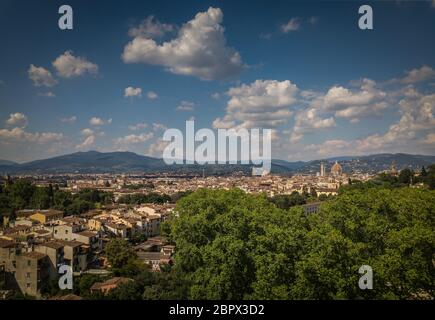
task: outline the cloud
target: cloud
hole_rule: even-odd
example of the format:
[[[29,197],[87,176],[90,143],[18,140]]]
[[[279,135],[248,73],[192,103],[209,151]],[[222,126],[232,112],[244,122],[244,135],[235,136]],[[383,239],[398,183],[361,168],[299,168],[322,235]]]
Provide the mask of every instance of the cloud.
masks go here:
[[[86,128],[81,130],[81,134],[84,136],[90,136],[94,134],[94,131],[93,130],[89,128]]]
[[[79,144],[75,147],[78,149],[87,149],[91,147],[95,142],[95,137],[94,135],[90,135],[86,137],[81,144]]]
[[[49,91],[50,92],[41,93],[37,94],[40,96],[45,97],[55,97],[55,94],[53,92]]]
[[[162,139],[158,139],[149,146],[148,150],[147,155],[155,157],[162,158],[164,149],[168,146],[170,142],[168,141],[163,141]]]
[[[176,38],[166,42],[159,44],[151,38],[139,33],[135,33],[134,39],[126,45],[122,54],[122,58],[125,63],[143,63],[163,66],[170,72],[176,74],[194,76],[204,80],[208,80],[225,79],[238,74],[243,70],[243,64],[239,53],[232,48],[227,47],[224,33],[224,29],[221,24],[223,19],[223,12],[218,8],[210,8],[205,12],[200,12],[190,21],[184,24],[180,29]]]
[[[433,79],[435,78],[435,70],[428,66],[423,66],[420,68],[415,68],[407,72],[405,77],[401,79],[401,83],[408,84],[421,82]]]
[[[152,132],[148,132],[150,133],[144,133],[137,135],[133,134],[118,138],[114,140],[115,145],[119,145],[119,146],[135,144],[141,143],[145,142],[149,140],[154,136]]]
[[[155,92],[151,91],[148,91],[147,94],[148,99],[153,100],[157,99],[158,97],[158,96]]]
[[[311,144],[304,147],[304,152],[315,151],[316,157],[325,158],[330,156],[345,155],[352,155],[348,152],[355,152],[352,148],[352,141],[348,141],[341,139],[335,139],[331,140],[328,140],[320,144]]]
[[[166,33],[174,31],[176,29],[175,25],[162,23],[156,19],[151,15],[142,21],[139,26],[135,27],[129,29],[128,35],[131,37],[141,37],[153,39],[155,38],[159,38],[166,34]]]
[[[429,133],[426,137],[424,141],[424,143],[429,144],[435,146],[435,133]]]
[[[320,144],[310,145],[305,147],[305,151],[315,151],[317,155],[322,156],[352,155],[387,152],[404,152],[405,148],[407,152],[426,150],[429,153],[433,153],[435,142],[433,131],[435,127],[435,119],[434,115],[435,107],[435,94],[427,95],[420,94],[416,97],[406,97],[399,101],[401,117],[397,122],[392,124],[387,131],[383,134],[378,133],[357,139],[348,141],[340,139],[336,140],[328,140]]]
[[[290,19],[287,23],[282,24],[280,27],[281,32],[284,33],[294,32],[300,30],[302,26],[302,19],[298,17],[295,17]],[[304,24],[305,22],[311,25],[314,25],[318,23],[318,17],[312,16],[305,20],[304,18]],[[270,37],[270,36],[266,38],[267,39],[271,38]]]
[[[100,118],[96,117],[92,117],[89,121],[90,124],[94,126],[100,126],[107,125],[112,123],[112,119],[104,120]]]
[[[359,117],[375,114],[379,114],[380,111],[388,107],[388,104],[386,100],[387,96],[386,92],[378,89],[375,81],[368,79],[364,79],[360,81],[360,88],[356,89],[351,89],[340,86],[334,86],[327,91],[326,94],[315,94],[311,100],[310,107],[315,108],[324,113],[331,113],[338,117],[352,119],[354,122],[359,120]]]
[[[181,103],[177,106],[176,111],[187,111],[187,112],[195,110],[194,109],[195,103],[188,101],[181,101]]]
[[[375,88],[376,84],[373,80],[367,79],[363,79],[361,86],[359,90],[351,90],[347,88],[340,86],[335,86],[328,90],[327,94],[323,98],[324,108],[328,110],[342,110],[352,106],[364,106],[368,105],[372,103],[376,100],[380,100],[385,98],[386,93]]]
[[[71,78],[80,76],[86,73],[94,74],[98,74],[98,66],[90,61],[83,57],[77,57],[73,56],[73,51],[66,51],[52,62],[53,66],[57,71],[58,75],[64,78]]]
[[[42,86],[51,87],[57,84],[57,81],[53,76],[50,71],[42,67],[37,67],[32,64],[31,64],[28,70],[28,75],[31,80],[32,80],[34,85],[38,87]]]
[[[28,123],[28,119],[27,116],[22,113],[17,112],[17,113],[10,114],[9,118],[6,120],[6,124],[12,126],[16,126],[22,128],[23,128],[27,127]]]
[[[213,93],[211,96],[212,99],[219,100],[221,96],[220,93],[216,92],[217,93]]]
[[[161,123],[153,123],[153,131],[159,131],[168,129],[169,128],[165,125]]]
[[[38,132],[34,133],[27,132],[22,128],[17,127],[10,129],[0,129],[0,140],[3,142],[27,142],[43,144],[45,143],[61,141],[63,137],[62,133],[45,132],[41,133]]]
[[[140,88],[134,88],[130,86],[130,87],[125,88],[124,93],[124,97],[141,97],[142,95],[142,89]]]
[[[62,118],[59,120],[63,123],[67,123],[71,124],[75,122],[77,119],[77,117],[76,116],[72,116],[67,118]]]
[[[297,17],[290,19],[288,22],[282,25],[281,26],[281,30],[283,33],[287,33],[292,31],[296,31],[300,29],[301,23],[299,18]]]
[[[56,142],[61,142],[63,139],[63,133],[45,132],[37,132],[33,133],[25,131],[24,127],[27,127],[28,123],[27,116],[21,113],[14,113],[9,116],[6,122],[7,125],[15,127],[8,129],[0,129],[0,142],[4,144],[30,143],[31,144],[44,144]],[[29,144],[28,147],[32,147]]]
[[[139,123],[137,124],[128,126],[129,130],[134,131],[141,130],[146,128],[149,126],[145,123]]]
[[[375,103],[371,105],[365,106],[351,106],[341,110],[336,111],[335,115],[338,117],[345,118],[351,118],[351,121],[354,123],[359,121],[359,117],[363,116],[367,116],[377,111],[382,110],[388,107],[387,103],[383,102],[378,102],[380,103]]]
[[[358,123],[361,117],[365,117],[380,113],[388,107],[387,98],[387,93],[377,88],[375,81],[368,79],[364,79],[352,83],[360,87],[351,89],[340,86],[333,86],[325,93],[316,92],[308,90],[301,92],[302,102],[303,108],[299,110],[295,117],[295,123],[290,136],[290,142],[296,142],[302,139],[305,133],[312,132],[321,129],[331,128],[336,126],[335,117],[349,119],[351,123]]]
[[[322,129],[331,128],[336,126],[335,120],[333,117],[321,118],[318,113],[318,110],[314,108],[309,108],[298,112],[295,117],[295,124],[292,132],[290,137],[290,141],[293,142],[299,141],[303,137],[303,133],[309,132],[315,129]]]
[[[257,80],[250,84],[242,84],[241,86],[230,88],[227,93],[230,98],[227,104],[226,111],[226,115],[222,118],[217,118],[213,123],[214,128],[229,128],[237,126],[248,128],[273,128],[287,122],[292,113],[289,109],[297,100],[296,96],[299,90],[296,85],[288,80],[283,81],[271,80]]]

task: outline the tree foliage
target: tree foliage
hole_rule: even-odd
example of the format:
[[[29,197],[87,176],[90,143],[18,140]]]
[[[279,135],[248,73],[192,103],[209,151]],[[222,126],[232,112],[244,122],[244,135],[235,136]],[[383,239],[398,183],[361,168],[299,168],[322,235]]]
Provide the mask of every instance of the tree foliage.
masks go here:
[[[398,299],[433,297],[435,285],[435,275],[433,261],[435,250],[435,234],[434,229],[435,195],[433,191],[406,188],[394,189],[377,188],[355,189],[349,190],[323,204],[320,213],[306,216],[299,206],[286,211],[278,208],[263,196],[248,195],[239,190],[200,190],[180,200],[176,209],[179,217],[170,222],[171,236],[177,247],[174,268],[189,286],[186,297],[193,299],[359,299],[363,298]],[[360,265],[370,265],[374,271],[374,290],[361,290],[358,285]]]
[[[149,203],[162,204],[170,201],[171,197],[167,195],[163,194],[153,193],[144,194],[138,193],[134,193],[136,194],[131,194],[122,196],[118,199],[118,203],[125,204],[129,204],[133,205],[145,203]]]
[[[113,194],[91,189],[82,190],[75,194],[61,190],[57,187],[53,188],[53,186],[41,187],[35,186],[29,179],[16,179],[0,189],[0,213],[4,215],[10,215],[18,210],[25,209],[47,209],[51,208],[64,211],[68,215],[79,214],[95,208],[102,204],[109,204],[113,202]]]

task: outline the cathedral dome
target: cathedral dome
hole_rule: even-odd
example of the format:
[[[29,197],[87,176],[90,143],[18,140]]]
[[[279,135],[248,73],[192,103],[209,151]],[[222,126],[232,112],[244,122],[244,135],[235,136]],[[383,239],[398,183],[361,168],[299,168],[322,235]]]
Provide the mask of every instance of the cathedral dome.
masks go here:
[[[341,175],[342,173],[342,168],[340,164],[336,161],[334,165],[331,168],[331,174],[334,175]]]

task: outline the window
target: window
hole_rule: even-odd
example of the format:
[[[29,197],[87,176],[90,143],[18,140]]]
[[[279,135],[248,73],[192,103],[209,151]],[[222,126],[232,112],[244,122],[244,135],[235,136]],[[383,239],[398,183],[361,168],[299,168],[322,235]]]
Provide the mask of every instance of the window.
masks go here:
[[[55,230],[54,233],[57,234],[58,230]]]
[[[68,234],[68,230],[65,230],[65,234]]]
[[[29,272],[27,273],[26,274],[26,278],[30,278],[31,277],[31,273]]]
[[[28,266],[31,266],[31,260],[28,260],[27,263]]]
[[[27,288],[30,288],[31,286],[30,282],[29,284],[28,282],[26,285]]]

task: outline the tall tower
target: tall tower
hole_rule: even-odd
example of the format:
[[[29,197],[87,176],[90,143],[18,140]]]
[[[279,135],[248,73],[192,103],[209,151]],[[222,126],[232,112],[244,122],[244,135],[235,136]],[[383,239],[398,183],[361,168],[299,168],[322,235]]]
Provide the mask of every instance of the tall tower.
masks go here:
[[[397,176],[398,174],[397,166],[395,160],[393,160],[390,168],[390,174],[393,176]]]
[[[320,165],[320,176],[324,177],[325,175],[325,167],[323,162],[321,162]]]

